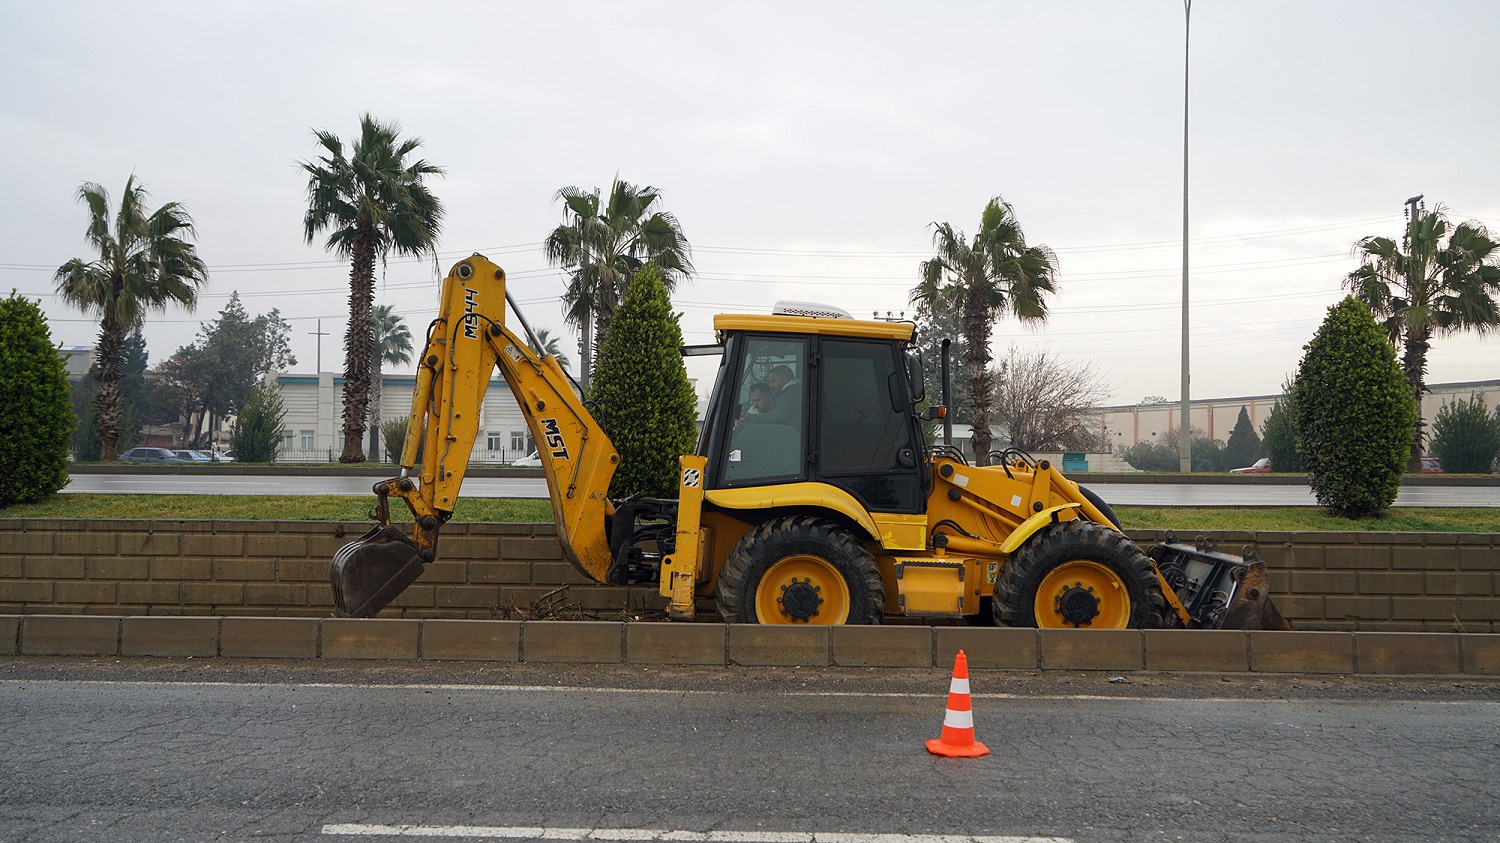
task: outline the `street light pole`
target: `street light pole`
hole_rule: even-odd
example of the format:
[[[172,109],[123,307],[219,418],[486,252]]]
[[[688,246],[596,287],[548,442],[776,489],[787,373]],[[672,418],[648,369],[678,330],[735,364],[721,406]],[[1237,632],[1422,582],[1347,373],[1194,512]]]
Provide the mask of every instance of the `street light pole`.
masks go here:
[[[1189,125],[1190,16],[1192,0],[1184,0],[1185,16],[1183,152],[1183,204],[1181,336],[1181,405],[1179,427],[1179,454],[1180,472],[1191,473],[1190,367],[1189,362],[1189,137],[1188,129]]]

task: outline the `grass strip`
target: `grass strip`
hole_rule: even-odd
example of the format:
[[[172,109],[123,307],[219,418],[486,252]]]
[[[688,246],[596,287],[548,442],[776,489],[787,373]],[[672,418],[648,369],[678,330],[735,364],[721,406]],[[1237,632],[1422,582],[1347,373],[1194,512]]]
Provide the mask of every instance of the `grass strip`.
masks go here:
[[[217,495],[79,494],[55,495],[43,502],[0,508],[0,518],[64,518],[210,520],[368,521],[374,506],[373,496],[257,496]],[[1453,533],[1500,533],[1500,508],[1395,508],[1387,518],[1354,520],[1332,517],[1317,507],[1144,507],[1120,506],[1114,508],[1127,529],[1168,529],[1183,533],[1199,531],[1373,531]],[[463,522],[550,523],[554,520],[549,500],[541,499],[462,498],[452,520]],[[408,520],[395,502],[397,522]]]
[[[1392,532],[1465,533],[1500,533],[1500,508],[1436,508],[1414,507],[1393,508],[1387,517],[1352,520],[1328,515],[1321,507],[1277,507],[1255,508],[1218,507],[1151,507],[1117,506],[1114,510],[1127,529],[1170,529],[1182,534],[1197,531]]]
[[[0,509],[0,518],[88,518],[111,519],[213,520],[345,521],[370,521],[375,504],[374,496],[265,496],[134,494],[59,494],[37,504],[22,504]],[[549,500],[541,499],[464,498],[459,501],[453,520],[467,522],[531,523],[550,523],[554,520]],[[392,515],[398,521],[409,520],[402,503],[392,501]]]

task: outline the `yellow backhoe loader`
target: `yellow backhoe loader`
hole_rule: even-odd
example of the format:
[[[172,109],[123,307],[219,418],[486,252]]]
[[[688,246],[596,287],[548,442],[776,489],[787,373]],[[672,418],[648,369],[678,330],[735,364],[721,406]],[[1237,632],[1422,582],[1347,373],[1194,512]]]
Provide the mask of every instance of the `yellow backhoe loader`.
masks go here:
[[[785,302],[771,315],[716,315],[717,344],[683,351],[721,355],[696,454],[682,455],[678,497],[611,501],[607,492],[620,457],[554,356],[538,356],[530,327],[510,303],[529,344],[507,326],[505,272],[478,254],[456,264],[443,282],[441,305],[420,359],[399,477],[377,483],[377,524],[335,555],[331,572],[336,608],[346,616],[370,617],[387,605],[435,559],[441,527],[452,515],[478,430],[480,406],[497,364],[538,445],[564,555],[585,575],[604,584],[658,584],[672,619],[693,620],[698,602],[712,597],[726,623],[805,624],[878,623],[885,615],[963,619],[982,624],[1084,628],[1286,628],[1269,597],[1264,563],[1170,540],[1144,551],[1124,536],[1110,506],[1048,463],[1012,450],[996,455],[996,465],[974,467],[955,448],[925,444],[922,365],[911,322],[859,321],[834,308]],[[403,500],[415,521],[409,536],[391,522],[391,497]]]

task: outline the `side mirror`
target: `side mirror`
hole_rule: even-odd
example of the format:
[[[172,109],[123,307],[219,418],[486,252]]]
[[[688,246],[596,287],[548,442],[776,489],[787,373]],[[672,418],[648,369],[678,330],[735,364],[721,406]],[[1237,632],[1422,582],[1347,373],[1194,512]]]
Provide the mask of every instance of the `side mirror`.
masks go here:
[[[913,403],[919,403],[925,399],[925,381],[923,373],[923,362],[921,356],[920,349],[909,351],[905,354],[910,398]]]

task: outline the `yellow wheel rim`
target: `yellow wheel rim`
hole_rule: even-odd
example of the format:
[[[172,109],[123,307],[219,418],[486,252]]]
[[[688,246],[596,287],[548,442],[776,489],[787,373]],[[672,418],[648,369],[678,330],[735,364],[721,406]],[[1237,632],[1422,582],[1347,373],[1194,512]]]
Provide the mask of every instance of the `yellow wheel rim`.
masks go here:
[[[1034,602],[1034,613],[1038,628],[1068,628],[1121,629],[1128,628],[1131,614],[1131,602],[1123,581],[1111,569],[1099,563],[1085,560],[1070,560],[1059,565],[1046,575],[1038,588]]]
[[[762,624],[795,624],[832,625],[845,623],[849,615],[851,600],[848,586],[835,567],[824,559],[808,555],[787,556],[771,565],[761,579],[756,591],[755,605],[757,621]]]

